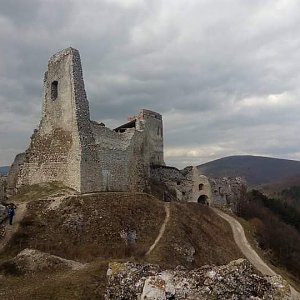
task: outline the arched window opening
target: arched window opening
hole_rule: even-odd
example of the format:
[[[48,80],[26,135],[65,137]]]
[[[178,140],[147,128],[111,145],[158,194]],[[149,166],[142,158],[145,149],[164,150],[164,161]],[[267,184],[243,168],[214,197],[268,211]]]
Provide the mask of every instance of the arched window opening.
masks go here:
[[[200,183],[199,186],[199,191],[203,190],[203,188],[204,184]]]
[[[198,203],[206,205],[208,205],[208,197],[205,195],[201,195],[198,199]]]
[[[53,101],[57,99],[58,95],[58,81],[53,81],[51,84],[51,98]]]

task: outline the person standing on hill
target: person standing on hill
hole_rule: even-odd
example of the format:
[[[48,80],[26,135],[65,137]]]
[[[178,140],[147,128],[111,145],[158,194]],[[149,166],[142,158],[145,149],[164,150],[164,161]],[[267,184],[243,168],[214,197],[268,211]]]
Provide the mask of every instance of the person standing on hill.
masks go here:
[[[12,203],[8,205],[8,208],[7,212],[9,220],[9,224],[12,225],[13,218],[15,214],[15,212],[16,206]]]

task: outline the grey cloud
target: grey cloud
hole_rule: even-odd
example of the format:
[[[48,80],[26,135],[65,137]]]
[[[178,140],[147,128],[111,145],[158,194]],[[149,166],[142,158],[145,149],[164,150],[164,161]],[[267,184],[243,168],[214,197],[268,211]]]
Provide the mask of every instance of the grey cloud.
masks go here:
[[[18,150],[26,147],[29,137],[39,121],[41,107],[43,74],[47,66],[47,59],[55,52],[70,45],[80,50],[86,87],[93,119],[104,121],[111,127],[124,122],[127,116],[136,114],[142,107],[162,112],[165,122],[165,143],[168,163],[181,166],[233,154],[261,154],[300,159],[300,143],[295,133],[300,126],[298,119],[300,108],[298,101],[300,94],[299,84],[300,36],[300,3],[294,1],[266,0],[241,1],[235,0],[191,1],[146,1],[122,0],[104,1],[13,0],[0,2],[0,106],[0,132],[1,136],[0,165],[9,164]],[[270,96],[279,97],[278,103],[273,102]]]

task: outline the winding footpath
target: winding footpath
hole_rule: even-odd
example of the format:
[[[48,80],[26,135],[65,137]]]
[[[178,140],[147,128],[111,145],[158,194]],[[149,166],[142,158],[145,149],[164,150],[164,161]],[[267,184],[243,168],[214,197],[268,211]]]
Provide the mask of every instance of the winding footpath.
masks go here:
[[[264,275],[274,276],[275,275],[279,275],[271,269],[259,256],[251,246],[247,240],[242,226],[236,219],[216,208],[212,208],[214,212],[229,223],[232,229],[235,242],[241,251],[247,259],[251,262],[254,267]],[[295,290],[292,286],[290,286],[292,297],[292,299],[296,300],[300,300],[300,293]]]
[[[157,245],[164,234],[166,227],[167,224],[170,218],[170,204],[171,203],[167,202],[165,204],[165,212],[166,214],[165,219],[161,227],[158,235],[154,242],[150,247],[146,254],[144,255],[148,256],[154,249]]]
[[[26,212],[26,207],[27,203],[20,203],[22,204],[18,204],[17,208],[15,211],[15,215],[13,219],[13,224],[11,225],[6,224],[5,234],[3,238],[3,239],[0,240],[0,252],[2,251],[9,241],[14,234],[18,231],[20,222],[23,218]],[[5,221],[8,222],[8,221],[9,220]]]

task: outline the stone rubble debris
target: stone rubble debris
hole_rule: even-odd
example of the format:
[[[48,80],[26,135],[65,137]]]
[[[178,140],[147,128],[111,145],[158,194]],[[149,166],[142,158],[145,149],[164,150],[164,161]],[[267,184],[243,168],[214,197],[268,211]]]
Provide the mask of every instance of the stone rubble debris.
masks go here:
[[[160,266],[148,264],[139,264],[130,262],[122,263],[114,262],[110,263],[107,273],[108,282],[106,292],[105,299],[109,300],[124,299],[155,300],[207,299],[234,299],[238,300],[243,299],[263,299],[286,300],[291,299],[290,289],[288,283],[279,276],[260,276],[256,274],[251,264],[246,259],[239,259],[222,266],[204,266],[198,269],[190,270],[179,267],[174,270],[162,270]]]

